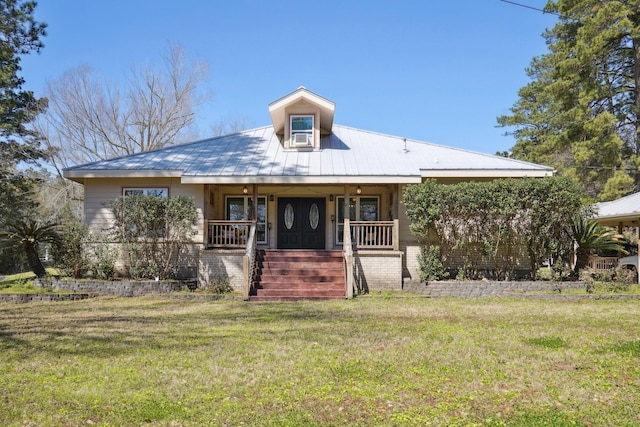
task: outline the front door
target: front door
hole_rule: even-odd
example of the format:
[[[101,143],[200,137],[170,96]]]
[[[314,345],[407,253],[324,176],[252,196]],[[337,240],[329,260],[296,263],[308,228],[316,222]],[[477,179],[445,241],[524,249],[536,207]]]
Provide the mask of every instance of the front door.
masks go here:
[[[325,198],[278,198],[278,240],[277,247],[280,249],[325,249]]]

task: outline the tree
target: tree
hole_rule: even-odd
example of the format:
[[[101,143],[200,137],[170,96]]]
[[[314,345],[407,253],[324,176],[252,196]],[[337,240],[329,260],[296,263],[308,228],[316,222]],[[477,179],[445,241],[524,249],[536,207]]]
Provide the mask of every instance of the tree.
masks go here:
[[[499,126],[516,128],[512,132],[516,139],[512,152],[512,157],[552,165],[561,174],[579,182],[586,194],[593,199],[610,200],[640,188],[640,114],[640,3],[636,1],[598,0],[560,0],[547,2],[546,10],[559,14],[558,24],[544,33],[549,52],[533,59],[527,73],[532,81],[518,92],[519,99],[511,109],[512,114],[498,117]]]
[[[6,219],[34,204],[28,196],[31,189],[31,183],[22,173],[18,166],[21,162],[34,164],[48,155],[47,150],[42,148],[40,135],[29,127],[38,114],[45,110],[47,104],[46,99],[37,99],[31,91],[22,90],[25,80],[19,75],[22,56],[34,52],[38,52],[44,47],[41,38],[45,36],[46,25],[35,21],[33,15],[36,3],[31,1],[23,2],[16,0],[0,0],[0,224]]]
[[[124,88],[106,82],[89,66],[80,66],[67,72],[57,80],[50,83],[47,90],[50,108],[39,124],[41,131],[47,135],[47,144],[57,152],[54,165],[58,170],[72,165],[115,157],[159,148],[189,139],[189,128],[194,122],[196,108],[209,101],[213,95],[202,91],[201,86],[208,78],[208,65],[203,62],[188,62],[183,48],[178,45],[171,45],[163,59],[161,67],[147,66],[132,69],[129,86]]]
[[[44,224],[40,224],[34,220],[10,220],[5,223],[4,229],[0,231],[0,239],[4,246],[23,249],[25,253],[31,269],[38,278],[46,276],[46,271],[40,259],[40,249],[43,244],[50,244],[57,247],[61,242],[61,238],[57,230],[57,225],[52,223]]]

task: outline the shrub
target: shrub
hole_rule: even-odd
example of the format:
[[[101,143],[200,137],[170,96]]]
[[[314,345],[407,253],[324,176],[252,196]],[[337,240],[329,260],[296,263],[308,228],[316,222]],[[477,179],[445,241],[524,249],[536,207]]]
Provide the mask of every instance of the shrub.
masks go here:
[[[111,208],[115,219],[112,231],[113,240],[123,244],[128,263],[129,273],[133,278],[169,278],[175,275],[176,270],[175,261],[195,233],[193,227],[196,223],[197,213],[193,198],[182,196],[166,198],[149,195],[129,195],[112,201]]]
[[[228,278],[216,277],[209,281],[203,283],[199,290],[208,293],[221,294],[228,293],[232,293],[233,289]]]
[[[89,267],[89,263],[84,246],[89,233],[87,227],[81,221],[78,220],[66,223],[62,233],[62,242],[54,254],[54,258],[58,261],[57,265],[66,276],[70,276],[74,278],[79,278],[83,277]]]
[[[432,245],[430,246],[423,246],[418,257],[420,272],[420,281],[426,281],[441,280],[449,277],[449,274],[446,270],[441,260],[440,247],[436,245]]]
[[[573,250],[573,242],[566,231],[571,227],[572,219],[581,209],[580,193],[574,182],[566,178],[550,177],[542,179],[495,180],[488,182],[466,182],[455,184],[441,184],[429,179],[422,184],[408,185],[402,199],[411,222],[410,231],[418,238],[433,241],[447,254],[454,253],[464,266],[460,276],[475,278],[484,269],[498,277],[514,277],[520,261],[528,258],[531,277],[535,279],[535,274],[544,261],[552,257],[567,257]]]

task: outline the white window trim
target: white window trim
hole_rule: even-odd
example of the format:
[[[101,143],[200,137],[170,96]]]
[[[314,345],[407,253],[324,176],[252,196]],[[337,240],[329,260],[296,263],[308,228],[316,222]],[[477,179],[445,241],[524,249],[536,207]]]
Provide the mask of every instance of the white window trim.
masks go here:
[[[311,114],[292,114],[289,119],[290,131],[290,145],[293,147],[306,147],[313,146],[314,144],[315,115]],[[294,118],[299,118],[310,117],[311,119],[311,129],[302,131],[303,130],[293,130],[293,122]],[[297,144],[295,134],[301,135],[299,134],[307,135],[306,141],[303,143],[298,143]]]
[[[168,187],[123,187],[122,192],[122,196],[126,196],[127,191],[142,191],[144,196],[145,195],[150,195],[149,192],[154,191],[163,190],[165,194],[166,195],[162,197],[168,197],[169,190]],[[153,195],[158,195],[156,194],[150,194]]]
[[[339,215],[339,210],[341,205],[344,204],[344,196],[336,196],[336,209],[335,213],[336,217],[335,231],[336,238],[335,240],[337,245],[343,245],[343,233],[339,232],[340,226],[344,227],[344,218],[341,219]],[[356,217],[353,221],[360,221],[360,199],[377,199],[377,215],[379,221],[380,215],[380,196],[360,195],[362,196],[350,196],[350,199],[355,199],[356,206],[355,207],[355,211]],[[348,208],[342,212],[347,212]]]
[[[249,201],[253,197],[250,195],[226,195],[225,198],[224,211],[225,219],[229,221],[228,200],[231,199],[238,199],[242,198],[244,202],[243,214],[246,219],[249,211]],[[262,224],[264,227],[264,240],[256,240],[257,243],[262,244],[268,244],[268,207],[267,196],[262,195],[258,195],[258,201],[263,200],[265,208],[265,215],[264,222],[257,222],[256,226]]]

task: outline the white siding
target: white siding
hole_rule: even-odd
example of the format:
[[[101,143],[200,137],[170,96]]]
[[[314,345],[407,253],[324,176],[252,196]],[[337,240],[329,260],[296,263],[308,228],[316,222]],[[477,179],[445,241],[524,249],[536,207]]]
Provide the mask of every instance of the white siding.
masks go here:
[[[198,243],[203,243],[204,217],[203,211],[204,205],[204,186],[199,184],[189,185],[184,185],[176,178],[130,178],[128,179],[86,179],[85,184],[85,221],[91,232],[96,233],[107,233],[113,224],[113,216],[109,207],[109,203],[122,195],[123,188],[134,187],[155,188],[164,187],[169,189],[169,196],[190,196],[194,198],[198,214],[196,228],[198,233],[193,240]]]

